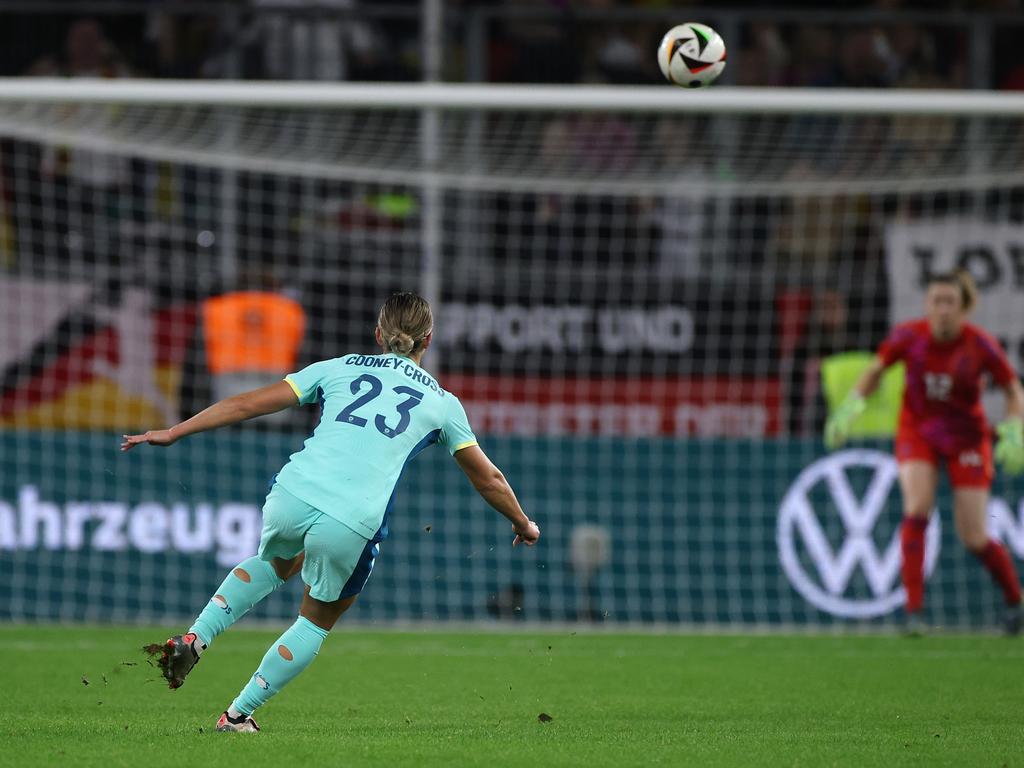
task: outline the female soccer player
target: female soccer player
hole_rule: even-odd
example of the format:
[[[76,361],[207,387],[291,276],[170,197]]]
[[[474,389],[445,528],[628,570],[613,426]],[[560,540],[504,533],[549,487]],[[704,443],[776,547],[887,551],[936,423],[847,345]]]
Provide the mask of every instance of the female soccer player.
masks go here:
[[[983,329],[966,321],[978,298],[975,285],[967,272],[938,274],[930,279],[926,297],[926,317],[897,326],[882,344],[876,359],[826,425],[825,445],[832,449],[844,443],[852,423],[865,408],[865,400],[877,387],[884,369],[900,360],[906,364],[906,383],[895,446],[905,516],[901,527],[902,577],[906,593],[907,632],[918,634],[924,627],[921,615],[924,592],[923,570],[925,533],[934,503],[940,462],[945,464],[953,490],[955,527],[964,546],[978,558],[1001,588],[1007,605],[1006,628],[1009,634],[1019,634],[1022,620],[1020,583],[1008,551],[986,533],[986,509],[994,470],[990,430],[980,402],[982,376],[988,374],[1006,393],[1007,415],[997,428],[999,439],[994,455],[1006,472],[1017,475],[1024,470],[1024,390],[998,343]]]
[[[297,620],[268,650],[258,669],[217,722],[217,731],[258,732],[252,713],[309,665],[336,621],[352,605],[370,575],[380,543],[388,534],[388,515],[396,486],[405,465],[419,452],[435,442],[446,446],[483,499],[511,521],[516,544],[534,545],[540,537],[539,527],[524,514],[510,485],[477,444],[459,399],[441,388],[419,365],[432,340],[433,320],[428,302],[413,293],[391,295],[380,311],[375,336],[383,355],[352,354],[316,363],[274,385],[225,399],[172,428],[123,437],[123,452],[143,443],[165,447],[188,435],[319,400],[322,410],[319,424],[302,449],[291,456],[278,475],[264,505],[264,523],[258,552],[231,571],[188,631],[151,648],[171,688],[178,688],[217,636],[300,569],[306,589]]]

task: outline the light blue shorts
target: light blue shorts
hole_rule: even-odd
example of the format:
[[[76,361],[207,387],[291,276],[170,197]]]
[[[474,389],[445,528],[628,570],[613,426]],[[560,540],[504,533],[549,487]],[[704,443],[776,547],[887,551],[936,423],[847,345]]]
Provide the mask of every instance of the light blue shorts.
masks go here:
[[[267,497],[263,510],[263,526],[258,553],[261,559],[269,561],[275,558],[290,559],[305,551],[305,558],[301,573],[304,583],[310,587],[310,595],[317,600],[329,602],[359,594],[368,579],[379,551],[378,544],[370,541],[347,526],[297,498],[282,487],[279,483],[275,483]]]

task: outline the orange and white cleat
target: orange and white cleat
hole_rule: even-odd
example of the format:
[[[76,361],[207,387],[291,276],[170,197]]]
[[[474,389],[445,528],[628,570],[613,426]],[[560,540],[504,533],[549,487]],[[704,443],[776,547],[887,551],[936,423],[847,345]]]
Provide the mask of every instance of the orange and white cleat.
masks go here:
[[[216,726],[216,732],[258,733],[260,729],[253,718],[249,715],[240,714],[237,718],[232,718],[226,710],[220,717]]]

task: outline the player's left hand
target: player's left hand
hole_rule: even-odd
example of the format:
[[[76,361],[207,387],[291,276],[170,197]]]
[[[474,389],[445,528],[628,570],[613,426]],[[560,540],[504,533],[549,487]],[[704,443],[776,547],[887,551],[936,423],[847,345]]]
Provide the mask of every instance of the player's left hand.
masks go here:
[[[1024,472],[1024,421],[1018,418],[1008,418],[998,425],[996,429],[999,438],[994,453],[995,459],[1006,473],[1010,475],[1018,475]]]
[[[164,447],[172,445],[177,440],[170,430],[150,430],[143,434],[133,435],[123,435],[120,449],[122,452],[127,451],[138,445],[146,443],[147,444]]]
[[[528,520],[525,526],[521,528],[512,527],[516,535],[512,546],[514,547],[521,543],[531,546],[535,545],[539,539],[540,535],[540,530],[536,523]]]

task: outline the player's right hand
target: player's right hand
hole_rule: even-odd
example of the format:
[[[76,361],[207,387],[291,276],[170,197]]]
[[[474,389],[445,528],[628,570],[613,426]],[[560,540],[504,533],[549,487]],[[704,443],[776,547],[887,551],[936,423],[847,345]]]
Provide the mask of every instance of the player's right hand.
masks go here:
[[[123,435],[120,449],[122,452],[127,451],[138,445],[146,443],[153,445],[166,447],[173,444],[177,438],[172,434],[171,430],[150,430],[143,434],[133,435]]]
[[[851,392],[826,422],[824,440],[826,448],[831,451],[841,447],[848,439],[851,427],[856,418],[866,409],[865,398],[855,392]]]
[[[536,544],[540,536],[540,528],[532,521],[528,520],[524,526],[513,526],[513,530],[516,535],[512,545],[514,547],[521,543],[531,547]]]

